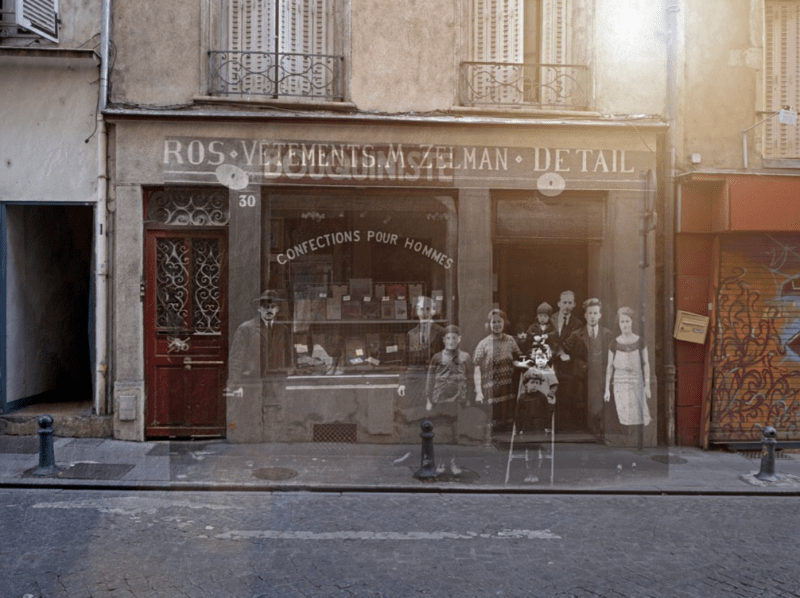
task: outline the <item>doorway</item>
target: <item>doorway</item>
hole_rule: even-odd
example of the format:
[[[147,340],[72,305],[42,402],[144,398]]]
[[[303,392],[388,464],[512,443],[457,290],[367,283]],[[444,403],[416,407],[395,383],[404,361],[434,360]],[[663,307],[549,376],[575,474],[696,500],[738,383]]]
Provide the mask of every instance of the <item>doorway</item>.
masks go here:
[[[92,374],[93,302],[91,284],[94,207],[78,205],[59,205],[3,204],[2,209],[3,280],[2,285],[3,313],[2,340],[3,376],[1,410],[7,413],[40,403],[80,403],[90,409],[92,402]]]
[[[580,304],[588,297],[588,283],[589,243],[559,243],[532,241],[516,241],[495,243],[495,270],[498,279],[496,300],[507,315],[510,325],[509,334],[515,335],[535,322],[538,306],[546,301],[556,313],[561,292],[568,290],[574,291],[576,305],[573,313],[583,320]],[[586,397],[570,396],[579,391],[582,387],[570,384],[565,380],[559,380],[559,404],[556,408],[558,425],[556,440],[580,440],[582,435],[588,434]]]
[[[146,437],[219,437],[225,434],[225,398],[223,394],[227,375],[228,346],[227,277],[227,237],[225,229],[154,228],[145,229],[145,359],[147,399],[146,412]]]

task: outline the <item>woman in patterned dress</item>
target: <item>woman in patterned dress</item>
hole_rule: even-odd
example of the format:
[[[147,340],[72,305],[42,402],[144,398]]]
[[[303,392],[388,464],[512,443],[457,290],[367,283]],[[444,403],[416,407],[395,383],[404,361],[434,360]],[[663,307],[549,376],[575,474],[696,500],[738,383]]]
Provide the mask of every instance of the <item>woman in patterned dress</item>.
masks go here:
[[[623,307],[618,310],[618,323],[621,334],[610,342],[606,375],[604,400],[609,403],[611,396],[611,385],[613,380],[614,401],[620,424],[629,426],[633,425],[650,424],[651,418],[646,401],[651,397],[650,386],[650,372],[647,348],[641,337],[632,332],[634,313],[631,308]],[[642,397],[642,385],[644,393]]]
[[[516,341],[513,337],[503,332],[506,324],[506,317],[504,312],[498,309],[492,309],[488,315],[488,323],[491,334],[479,342],[473,356],[476,399],[477,403],[483,403],[485,398],[492,407],[492,418],[495,424],[510,424],[513,418],[516,394],[517,390],[514,386],[514,362],[520,359],[521,353]]]

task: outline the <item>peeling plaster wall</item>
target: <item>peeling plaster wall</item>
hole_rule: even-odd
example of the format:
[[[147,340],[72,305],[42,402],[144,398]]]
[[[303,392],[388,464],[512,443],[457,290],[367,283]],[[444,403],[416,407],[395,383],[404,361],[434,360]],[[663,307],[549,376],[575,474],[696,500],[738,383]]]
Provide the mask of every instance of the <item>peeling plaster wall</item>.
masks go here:
[[[140,2],[115,2],[113,6],[114,12],[111,38],[116,51],[111,77],[110,101],[134,104],[165,106],[177,105],[191,102],[192,97],[202,93],[200,87],[201,69],[207,69],[207,64],[201,64],[199,48],[201,43],[200,2],[185,0],[175,0],[168,2],[157,0],[148,0]]]
[[[342,46],[335,51],[345,56],[345,97],[359,109],[392,113],[446,111],[458,105],[459,64],[467,59],[470,19],[467,3],[460,0],[409,0],[400,3],[387,0],[345,0],[340,26]],[[111,101],[136,106],[165,107],[192,104],[197,96],[206,95],[207,50],[218,49],[219,10],[211,0],[197,2],[178,0],[166,4],[152,0],[135,3],[115,3],[112,39],[117,52],[111,78]],[[664,115],[666,76],[666,35],[663,3],[644,0],[577,0],[573,3],[569,53],[572,63],[588,66],[592,77],[594,103],[590,108],[604,114]]]
[[[666,25],[662,3],[649,0],[597,0],[595,8],[594,41],[594,73],[597,111],[604,114],[638,114],[663,115],[665,108],[664,102],[666,90]]]
[[[451,0],[408,0],[404,2],[385,0],[353,0],[353,34],[352,100],[360,109],[394,112],[416,111],[421,112],[452,107],[455,101],[457,65],[453,55],[456,46],[455,3]]]
[[[96,202],[97,142],[95,113],[98,99],[97,67],[93,60],[73,61],[34,58],[20,59],[4,58],[0,64],[0,120],[3,124],[3,133],[0,137],[0,200],[5,201],[71,201]]]
[[[752,0],[707,0],[696,5],[683,6],[685,23],[686,55],[683,117],[684,127],[683,145],[677,152],[678,163],[689,169],[688,154],[700,153],[702,157],[702,168],[737,168],[742,166],[742,131],[762,118],[755,111],[762,108],[759,104],[763,46],[761,27],[763,3]],[[749,133],[749,162],[755,167],[759,161],[755,141],[762,131],[758,127]],[[753,31],[753,23],[757,23],[757,33]]]

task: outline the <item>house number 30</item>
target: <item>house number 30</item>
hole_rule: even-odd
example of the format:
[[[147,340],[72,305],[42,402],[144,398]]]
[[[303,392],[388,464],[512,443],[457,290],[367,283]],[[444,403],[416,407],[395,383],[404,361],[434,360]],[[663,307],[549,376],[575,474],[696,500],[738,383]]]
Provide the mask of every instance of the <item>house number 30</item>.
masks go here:
[[[239,207],[255,207],[256,203],[256,199],[255,195],[239,194]]]

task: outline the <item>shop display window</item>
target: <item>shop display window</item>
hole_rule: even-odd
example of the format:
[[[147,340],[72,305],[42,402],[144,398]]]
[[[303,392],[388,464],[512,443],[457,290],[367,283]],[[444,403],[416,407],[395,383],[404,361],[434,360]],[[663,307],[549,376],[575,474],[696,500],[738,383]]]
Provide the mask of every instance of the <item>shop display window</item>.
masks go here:
[[[432,304],[434,323],[455,323],[456,219],[456,198],[427,192],[394,194],[386,191],[354,194],[334,190],[326,193],[269,192],[262,195],[265,207],[262,211],[262,244],[268,257],[268,267],[262,270],[262,287],[274,292],[280,305],[280,321],[289,325],[287,354],[284,361],[271,360],[272,368],[284,366],[288,373],[332,376],[406,369],[415,359],[415,347],[410,345],[408,333],[418,322],[416,306],[422,296]]]

